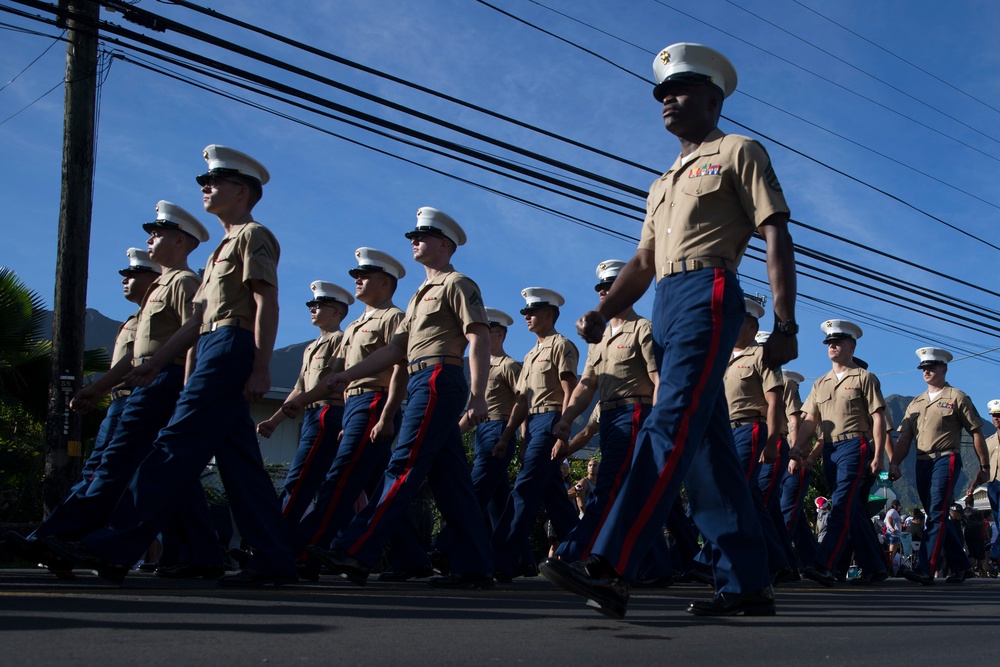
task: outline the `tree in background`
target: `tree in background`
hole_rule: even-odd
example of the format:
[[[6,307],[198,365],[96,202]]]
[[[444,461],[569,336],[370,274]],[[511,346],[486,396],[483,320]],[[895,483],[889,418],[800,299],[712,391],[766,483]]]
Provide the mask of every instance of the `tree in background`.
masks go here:
[[[42,518],[43,442],[42,426],[47,416],[49,374],[51,366],[51,342],[43,338],[49,314],[41,297],[22,282],[12,270],[0,266],[0,522],[36,522]],[[107,351],[101,348],[85,352],[84,369],[87,374],[108,370],[109,360]],[[92,412],[84,419],[84,438],[92,441],[106,410],[107,403]]]

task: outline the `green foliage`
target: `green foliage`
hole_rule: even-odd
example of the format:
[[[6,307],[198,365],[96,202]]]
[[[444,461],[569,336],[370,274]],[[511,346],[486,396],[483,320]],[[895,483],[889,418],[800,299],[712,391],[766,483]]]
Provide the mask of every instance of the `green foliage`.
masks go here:
[[[15,523],[38,521],[42,515],[42,489],[44,466],[43,449],[43,431],[41,423],[34,419],[23,406],[5,399],[0,404],[0,522]]]

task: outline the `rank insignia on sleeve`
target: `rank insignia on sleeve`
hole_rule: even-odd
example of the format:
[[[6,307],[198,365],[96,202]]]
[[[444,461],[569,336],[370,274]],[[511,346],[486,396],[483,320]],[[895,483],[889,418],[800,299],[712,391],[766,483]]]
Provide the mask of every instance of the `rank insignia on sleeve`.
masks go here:
[[[473,294],[469,297],[469,301],[471,305],[475,306],[482,305],[482,301],[480,295],[477,290],[477,292],[473,292]]]
[[[770,188],[776,192],[781,193],[782,189],[773,168],[772,164],[769,161],[764,176],[765,180],[769,188]]]

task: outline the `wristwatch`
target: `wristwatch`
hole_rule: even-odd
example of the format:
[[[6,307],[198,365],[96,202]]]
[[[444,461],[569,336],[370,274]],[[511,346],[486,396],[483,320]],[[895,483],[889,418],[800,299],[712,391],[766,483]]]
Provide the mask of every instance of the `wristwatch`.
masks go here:
[[[774,331],[789,336],[793,336],[799,334],[799,325],[792,319],[782,321],[775,321],[774,327]]]

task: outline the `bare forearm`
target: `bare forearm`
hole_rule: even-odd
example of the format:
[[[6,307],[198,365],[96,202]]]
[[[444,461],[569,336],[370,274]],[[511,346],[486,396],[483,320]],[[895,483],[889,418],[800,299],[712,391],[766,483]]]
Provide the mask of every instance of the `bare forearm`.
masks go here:
[[[269,369],[278,327],[279,315],[279,307],[277,297],[277,289],[268,285],[268,289],[253,292],[257,307],[254,335],[256,345],[254,360],[255,369]]]
[[[571,395],[562,412],[561,418],[567,422],[571,422],[577,418],[590,404],[596,391],[596,382],[594,377],[589,374],[582,377],[580,381],[573,390]]]
[[[980,465],[989,468],[990,464],[990,458],[989,451],[982,433],[980,429],[972,433],[974,448],[979,459]]]
[[[470,391],[472,396],[485,397],[490,365],[489,340],[489,329],[481,324],[473,330],[472,327],[467,335],[470,345],[469,351],[470,357]]]
[[[390,380],[385,408],[383,410],[383,415],[393,417],[400,407],[405,396],[408,380],[408,372],[404,363],[397,363],[393,370]]]
[[[775,214],[760,227],[760,232],[766,242],[766,263],[772,295],[772,305],[776,321],[794,320],[797,285],[793,242],[787,226],[788,214]]]

